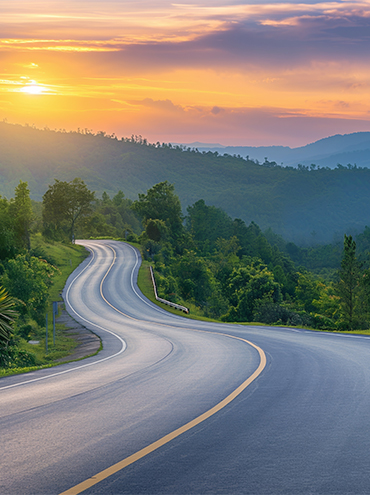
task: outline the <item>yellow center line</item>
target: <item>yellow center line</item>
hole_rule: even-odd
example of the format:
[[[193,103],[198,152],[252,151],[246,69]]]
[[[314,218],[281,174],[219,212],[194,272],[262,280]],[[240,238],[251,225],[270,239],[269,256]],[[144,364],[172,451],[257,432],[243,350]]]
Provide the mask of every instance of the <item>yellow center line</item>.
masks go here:
[[[259,354],[260,360],[258,368],[244,382],[225,398],[209,410],[189,422],[137,452],[113,465],[88,479],[61,493],[60,495],[75,495],[79,494],[139,460],[186,432],[203,422],[224,408],[246,389],[262,372],[266,365],[266,357],[264,351],[259,347],[246,339],[222,333],[201,330],[200,332],[210,333],[217,335],[221,335],[241,341],[256,349]],[[111,307],[120,313],[124,314],[108,302],[103,295],[102,290],[102,285],[114,263],[115,257],[109,269],[102,280],[100,287],[102,297]]]

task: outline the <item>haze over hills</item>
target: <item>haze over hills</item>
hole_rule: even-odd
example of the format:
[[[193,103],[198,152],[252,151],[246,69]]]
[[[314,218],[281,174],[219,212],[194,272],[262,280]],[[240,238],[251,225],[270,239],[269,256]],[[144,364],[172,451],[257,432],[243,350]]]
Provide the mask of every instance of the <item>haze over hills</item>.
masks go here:
[[[76,177],[83,179],[91,190],[96,191],[99,198],[105,190],[110,196],[122,190],[127,198],[134,200],[142,193],[157,183],[166,180],[174,184],[185,214],[187,207],[202,198],[208,204],[221,208],[233,218],[240,218],[248,224],[253,220],[264,230],[271,228],[286,239],[301,244],[332,241],[334,235],[343,240],[344,233],[351,234],[362,231],[366,225],[370,225],[370,169],[341,167],[333,169],[323,168],[312,170],[308,167],[293,168],[277,166],[270,162],[259,165],[253,161],[231,156],[222,156],[213,152],[198,152],[168,145],[150,144],[140,138],[125,139],[121,140],[103,133],[60,132],[13,125],[2,122],[0,126],[0,194],[10,198],[20,180],[27,181],[33,199],[40,201],[47,188],[56,179],[69,181]],[[314,154],[333,153],[336,149],[350,153],[356,146],[363,146],[370,133],[358,133],[347,136],[336,136],[322,140],[302,148],[303,152]]]
[[[297,167],[298,164],[309,166],[314,163],[317,166],[335,168],[338,164],[345,165],[349,164],[361,167],[370,167],[370,132],[358,132],[350,134],[331,136],[320,140],[302,147],[292,148],[285,146],[262,146],[258,147],[246,146],[222,146],[197,143],[192,143],[186,146],[195,147],[200,151],[210,151],[222,154],[238,155],[262,162],[267,158],[270,162],[274,161],[279,165]]]

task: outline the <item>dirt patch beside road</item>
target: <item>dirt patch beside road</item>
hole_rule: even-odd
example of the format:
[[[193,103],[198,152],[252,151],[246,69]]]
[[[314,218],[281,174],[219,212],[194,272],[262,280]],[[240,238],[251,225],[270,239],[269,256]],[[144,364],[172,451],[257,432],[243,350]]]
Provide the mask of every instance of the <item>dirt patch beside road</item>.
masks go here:
[[[65,330],[65,334],[71,337],[77,342],[77,346],[69,356],[55,360],[55,362],[63,362],[77,360],[94,354],[101,348],[101,339],[95,334],[78,323],[68,314],[66,310],[62,310],[61,315],[57,318],[57,322],[64,324],[67,330]]]

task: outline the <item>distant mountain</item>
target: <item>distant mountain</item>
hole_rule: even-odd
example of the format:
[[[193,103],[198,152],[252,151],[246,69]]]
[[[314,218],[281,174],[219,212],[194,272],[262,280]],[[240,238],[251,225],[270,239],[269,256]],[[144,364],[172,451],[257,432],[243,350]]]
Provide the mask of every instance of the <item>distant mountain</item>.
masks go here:
[[[370,167],[370,132],[360,132],[344,135],[337,135],[320,140],[302,147],[293,148],[280,146],[267,146],[255,147],[241,146],[233,147],[231,146],[221,147],[198,144],[197,147],[199,151],[206,151],[217,152],[221,154],[239,155],[245,158],[248,157],[259,162],[263,163],[267,157],[270,162],[274,161],[279,165],[297,167],[298,164],[309,166],[312,164],[322,167],[327,167],[334,168],[339,164],[346,166],[347,164],[356,165],[360,167]]]
[[[142,193],[157,183],[166,180],[174,184],[185,213],[187,207],[202,198],[209,205],[220,207],[233,218],[240,218],[248,224],[253,220],[264,230],[271,228],[287,240],[302,244],[331,241],[334,236],[342,240],[344,233],[351,234],[362,231],[366,225],[370,225],[370,169],[339,167],[333,169],[285,168],[272,164],[273,155],[269,156],[268,149],[278,153],[295,153],[297,163],[310,163],[306,156],[315,156],[317,165],[326,156],[366,156],[369,133],[361,133],[345,136],[334,136],[301,148],[291,149],[283,147],[263,148],[261,163],[266,155],[270,161],[260,165],[253,161],[209,151],[200,152],[190,149],[167,145],[157,147],[144,141],[120,140],[110,136],[41,130],[1,122],[0,127],[0,194],[11,198],[20,180],[27,181],[31,191],[32,198],[39,201],[55,178],[69,181],[76,177],[82,178],[91,189],[97,192],[98,198],[105,191],[112,196],[121,189],[127,198],[134,200]]]
[[[196,148],[200,147],[203,149],[208,148],[206,149],[217,148],[223,149],[227,146],[224,146],[218,143],[205,143],[197,142],[193,142],[191,143],[184,144],[182,143],[170,143],[174,146],[183,146],[187,148],[189,147],[192,148]]]

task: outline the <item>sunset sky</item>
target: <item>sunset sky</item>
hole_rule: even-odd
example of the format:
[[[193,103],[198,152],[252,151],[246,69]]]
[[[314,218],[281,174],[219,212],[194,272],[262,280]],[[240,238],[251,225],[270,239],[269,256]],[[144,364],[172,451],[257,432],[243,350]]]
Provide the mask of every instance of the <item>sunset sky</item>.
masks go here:
[[[62,0],[9,0],[0,4],[0,120],[44,128],[74,130],[78,128],[114,133],[119,137],[140,134],[150,141],[191,143],[197,141],[227,145],[281,145],[299,146],[330,135],[370,130],[370,0],[285,2],[214,0],[172,2],[163,0]]]

